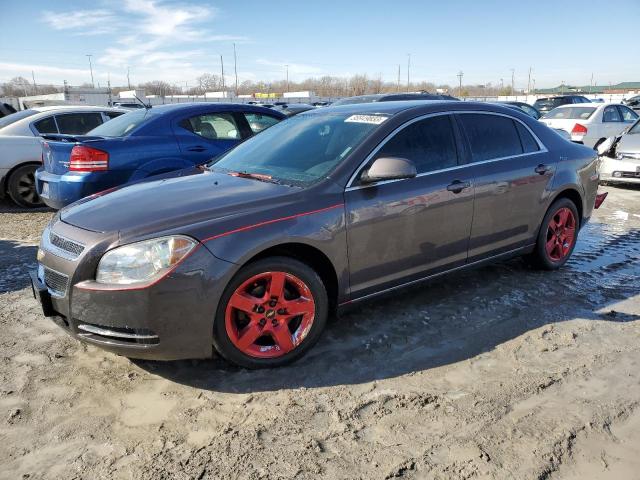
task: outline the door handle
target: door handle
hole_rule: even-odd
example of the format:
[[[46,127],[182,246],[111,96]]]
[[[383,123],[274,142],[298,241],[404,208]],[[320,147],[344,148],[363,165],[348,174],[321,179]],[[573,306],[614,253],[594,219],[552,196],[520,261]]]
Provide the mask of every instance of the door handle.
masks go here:
[[[195,152],[202,152],[206,150],[206,148],[202,146],[195,146],[187,149],[188,151]]]
[[[470,187],[471,186],[470,182],[466,181],[462,182],[464,181],[455,180],[450,184],[446,187],[448,191],[452,192],[455,194],[457,194],[461,192],[465,189]]]
[[[540,164],[533,170],[537,173],[541,175],[543,175],[552,169],[551,168],[549,165]]]

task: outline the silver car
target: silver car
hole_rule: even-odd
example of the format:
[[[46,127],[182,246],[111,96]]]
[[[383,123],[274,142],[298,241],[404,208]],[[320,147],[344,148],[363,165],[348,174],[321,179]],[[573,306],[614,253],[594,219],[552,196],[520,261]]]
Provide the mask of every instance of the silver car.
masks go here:
[[[602,151],[600,170],[601,180],[608,183],[633,183],[640,184],[640,119],[627,131],[621,136],[614,139],[607,140],[612,146],[606,145],[606,151]]]
[[[0,119],[0,199],[8,195],[18,205],[29,208],[43,205],[35,189],[34,171],[41,165],[42,148],[40,136],[46,134],[63,134],[82,135],[112,118],[127,112],[127,109],[90,106],[52,106],[50,107],[37,107],[17,112]]]

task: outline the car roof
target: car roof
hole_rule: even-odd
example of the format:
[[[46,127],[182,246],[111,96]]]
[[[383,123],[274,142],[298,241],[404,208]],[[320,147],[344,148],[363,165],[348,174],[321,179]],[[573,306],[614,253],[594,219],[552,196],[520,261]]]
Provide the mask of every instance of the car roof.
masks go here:
[[[28,109],[40,112],[47,112],[57,110],[71,110],[80,111],[89,110],[96,111],[94,110],[115,111],[124,111],[121,109],[104,106],[75,105],[59,105],[55,106],[37,106],[31,107]]]
[[[582,107],[603,108],[607,106],[614,105],[620,105],[619,103],[609,102],[590,102],[592,103],[572,104],[567,104],[561,105],[557,107],[556,108],[560,109]]]
[[[284,115],[276,110],[269,108],[253,104],[235,103],[209,102],[191,102],[187,103],[182,103],[159,105],[152,108],[155,114],[181,111],[182,112],[192,112],[196,113],[202,110],[209,110],[213,107],[219,107],[220,110],[229,110],[233,111],[238,110],[248,110],[265,113],[272,112],[270,113],[277,112],[278,115]]]
[[[469,101],[433,100],[405,100],[403,101],[394,101],[341,105],[335,106],[331,105],[320,109],[315,109],[304,112],[298,115],[319,115],[337,113],[348,115],[367,114],[373,115],[378,114],[393,115],[410,110],[421,110],[425,113],[442,111],[467,110],[491,111],[499,113],[507,113],[513,115],[514,111],[528,117],[525,113],[518,109],[511,107],[483,102]]]

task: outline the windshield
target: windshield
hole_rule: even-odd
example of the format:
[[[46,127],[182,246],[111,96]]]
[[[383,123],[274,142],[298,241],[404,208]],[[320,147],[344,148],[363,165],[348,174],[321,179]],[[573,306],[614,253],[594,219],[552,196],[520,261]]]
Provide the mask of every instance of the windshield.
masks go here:
[[[325,177],[361,143],[365,137],[387,119],[385,115],[319,114],[308,114],[302,113],[267,129],[234,148],[210,165],[213,170],[258,174],[283,183],[306,185]]]
[[[538,110],[543,109],[551,109],[561,105],[569,103],[569,101],[565,99],[561,98],[548,98],[544,99],[540,99],[535,102],[533,106]]]
[[[141,109],[118,116],[114,119],[110,120],[88,132],[87,135],[91,135],[107,137],[121,137],[127,135],[140,125],[154,117],[157,113],[152,110],[154,109]]]
[[[12,124],[19,120],[29,117],[38,113],[38,111],[29,109],[10,114],[0,119],[0,129]]]
[[[379,100],[380,96],[378,95],[364,95],[360,96],[344,98],[333,103],[332,106],[347,105],[365,103],[369,103],[374,102]]]
[[[577,119],[584,120],[589,119],[596,110],[596,108],[592,107],[565,107],[563,108],[557,108],[547,113],[543,118],[546,119]]]

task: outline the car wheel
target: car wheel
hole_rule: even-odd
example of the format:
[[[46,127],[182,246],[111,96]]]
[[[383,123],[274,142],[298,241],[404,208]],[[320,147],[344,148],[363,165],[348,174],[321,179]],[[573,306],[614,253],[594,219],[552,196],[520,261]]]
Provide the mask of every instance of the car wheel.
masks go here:
[[[36,190],[35,172],[38,166],[34,165],[25,165],[13,171],[7,182],[7,188],[9,195],[13,201],[21,207],[30,208],[38,207],[44,205]]]
[[[555,270],[564,265],[570,257],[575,247],[579,228],[579,215],[575,205],[570,199],[562,198],[552,204],[544,218],[539,232],[535,249],[531,257],[534,265],[540,268],[548,270]]]
[[[326,288],[318,274],[305,263],[286,257],[271,257],[254,262],[242,268],[228,285],[221,299],[214,324],[214,346],[221,356],[232,363],[250,369],[277,367],[292,362],[306,353],[318,340],[327,322],[328,310],[328,300]]]

